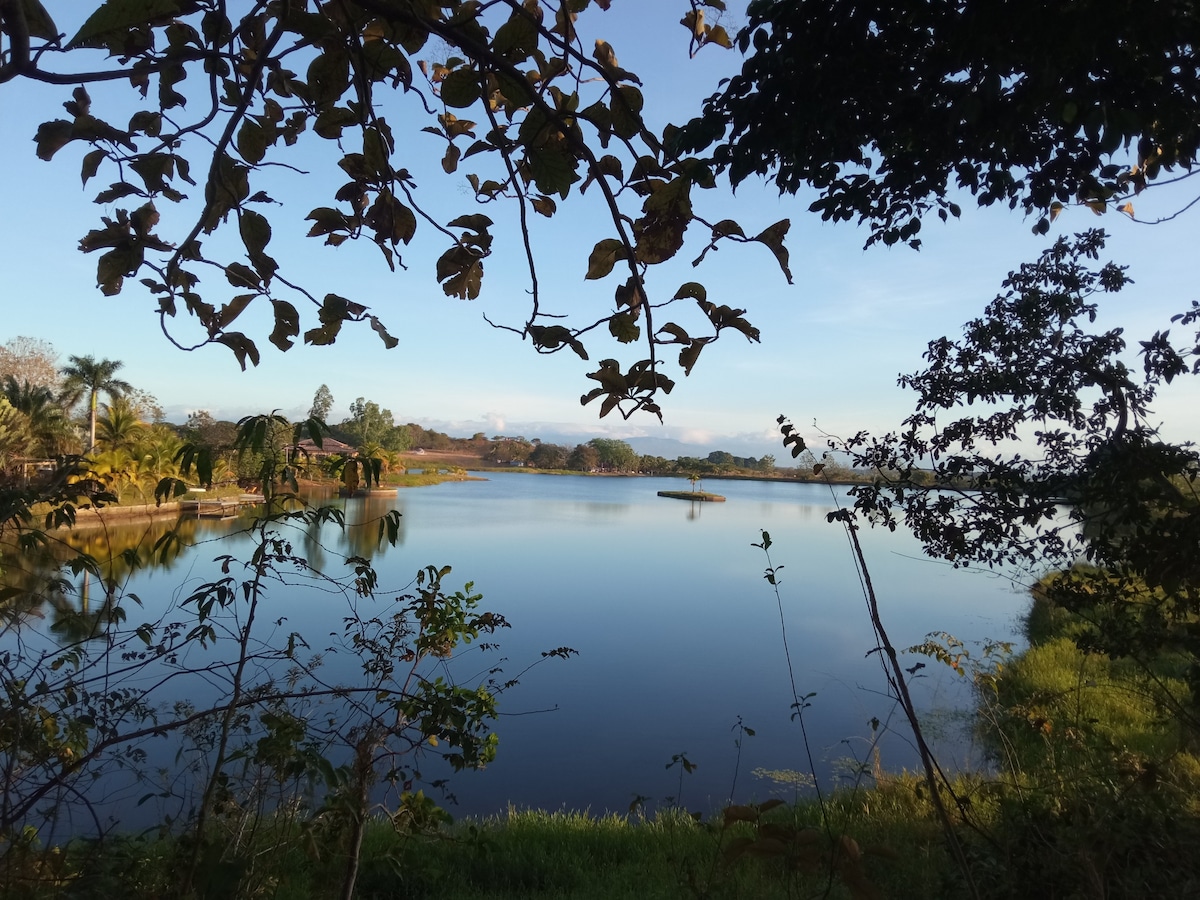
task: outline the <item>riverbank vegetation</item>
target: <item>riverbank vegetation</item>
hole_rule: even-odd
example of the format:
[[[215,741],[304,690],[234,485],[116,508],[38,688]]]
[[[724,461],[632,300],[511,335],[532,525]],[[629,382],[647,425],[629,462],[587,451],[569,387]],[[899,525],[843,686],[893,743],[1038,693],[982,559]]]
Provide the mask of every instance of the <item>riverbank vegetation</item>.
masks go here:
[[[1001,647],[969,648],[943,635],[914,650],[912,657],[952,666],[974,681],[980,701],[975,729],[993,764],[988,769],[956,776],[943,788],[962,805],[960,830],[983,898],[1191,896],[1200,884],[1200,867],[1191,851],[1200,836],[1200,759],[1166,713],[1163,692],[1178,689],[1179,659],[1158,660],[1152,677],[1143,668],[1080,650],[1075,640],[1089,627],[1089,615],[1054,607],[1039,585],[1025,623],[1030,647],[1015,655]],[[370,818],[362,837],[356,897],[367,898],[579,898],[777,897],[920,898],[958,895],[965,889],[922,777],[856,764],[842,786],[819,796],[810,786],[786,790],[787,801],[768,800],[695,810],[678,802],[686,796],[686,771],[675,761],[683,794],[655,804],[645,797],[625,815],[515,810],[494,819],[453,821],[422,795],[413,795],[392,818]],[[289,808],[248,820],[251,811],[233,805],[214,818],[211,827],[224,836],[226,864],[206,875],[205,890],[287,898],[335,896],[347,862],[330,809]],[[13,846],[4,859],[3,886],[11,897],[99,896],[114,891],[135,900],[172,895],[191,845],[169,833]]]

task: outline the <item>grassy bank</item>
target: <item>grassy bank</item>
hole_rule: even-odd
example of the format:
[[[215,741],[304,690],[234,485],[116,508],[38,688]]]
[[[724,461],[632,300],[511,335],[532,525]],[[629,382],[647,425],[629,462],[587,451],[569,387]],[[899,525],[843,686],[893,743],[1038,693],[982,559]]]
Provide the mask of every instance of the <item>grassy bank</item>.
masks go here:
[[[935,819],[910,779],[898,779],[869,792],[848,792],[833,797],[826,811],[831,830],[826,830],[820,809],[812,804],[772,809],[759,822],[729,821],[719,813],[705,822],[681,812],[668,812],[652,820],[621,816],[595,817],[579,813],[511,812],[506,816],[441,828],[432,833],[401,833],[387,820],[373,821],[364,841],[355,897],[459,900],[662,898],[944,896],[953,892],[953,876],[946,864]],[[116,893],[128,900],[174,896],[190,851],[185,843],[149,838],[110,840],[99,845],[79,843],[50,854],[8,854],[6,875],[9,897],[109,896]],[[262,896],[298,900],[339,897],[346,862],[335,829],[285,825],[255,830],[257,836],[227,849],[219,864],[202,867],[199,896]]]
[[[1186,683],[1183,654],[1162,654],[1137,660],[1084,651],[1098,611],[1085,608],[1073,613],[1048,602],[1045,589],[1054,574],[1034,589],[1034,600],[1025,625],[1030,647],[1000,667],[994,681],[986,678],[980,710],[980,731],[992,749],[998,770],[991,788],[998,802],[986,832],[990,843],[981,862],[1004,876],[989,895],[999,897],[1031,896],[1128,898],[1200,896],[1200,862],[1193,849],[1200,844],[1200,760],[1196,755],[1196,715]]]

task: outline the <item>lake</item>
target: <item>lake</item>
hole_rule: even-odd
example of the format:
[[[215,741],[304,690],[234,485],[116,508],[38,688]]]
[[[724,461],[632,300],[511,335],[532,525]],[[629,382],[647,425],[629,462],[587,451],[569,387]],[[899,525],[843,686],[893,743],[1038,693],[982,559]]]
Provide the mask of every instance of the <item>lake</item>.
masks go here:
[[[871,760],[871,720],[882,722],[879,758],[885,769],[916,767],[902,715],[887,696],[863,596],[845,532],[824,517],[845,498],[845,488],[781,482],[710,481],[702,487],[726,495],[726,503],[692,503],[655,496],[657,491],[687,488],[679,479],[558,476],[500,472],[487,479],[400,491],[399,497],[343,501],[348,523],[366,522],[394,507],[401,512],[401,542],[375,555],[383,597],[405,590],[420,567],[451,565],[445,585],[452,592],[469,580],[484,597],[481,608],[501,613],[513,626],[495,635],[502,648],[466,672],[504,659],[505,676],[514,674],[552,648],[571,646],[579,656],[544,660],[501,697],[499,757],[483,772],[453,775],[454,815],[485,814],[515,806],[624,811],[639,795],[655,803],[677,795],[688,808],[710,811],[734,794],[740,802],[788,793],[788,772],[808,770],[797,724],[790,718],[792,699],[776,595],[763,576],[768,561],[754,544],[770,533],[797,690],[811,695],[805,717],[819,775],[827,784],[847,775],[855,760]],[[864,547],[890,637],[898,649],[919,643],[931,631],[946,631],[965,641],[1011,640],[1029,597],[1004,579],[927,560],[911,537],[881,530],[863,532]],[[190,529],[194,546],[166,569],[134,571],[124,586],[146,605],[128,609],[131,625],[219,574],[214,556],[248,554],[251,544],[244,534],[217,539],[232,524],[199,522]],[[943,766],[983,764],[963,728],[971,698],[966,679],[921,656],[905,664],[928,663],[912,683]],[[347,608],[324,590],[282,586],[269,593],[263,619],[286,619],[273,632],[299,631],[315,648],[339,626]],[[342,537],[332,529],[295,537],[296,547],[321,566],[370,545],[371,524]],[[25,618],[22,641],[47,630],[54,616]],[[697,768],[681,782],[671,757],[683,753]],[[742,736],[738,760],[739,721],[755,732]]]

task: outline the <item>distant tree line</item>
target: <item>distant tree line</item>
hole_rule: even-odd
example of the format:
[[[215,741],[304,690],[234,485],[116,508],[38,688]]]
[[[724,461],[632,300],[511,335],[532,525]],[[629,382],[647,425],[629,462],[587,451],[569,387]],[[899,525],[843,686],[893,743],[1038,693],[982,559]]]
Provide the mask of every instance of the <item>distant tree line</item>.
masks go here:
[[[205,448],[213,461],[215,481],[254,483],[267,460],[261,454],[237,449],[238,423],[217,419],[207,410],[194,410],[182,425],[167,423],[156,398],[118,378],[120,361],[73,356],[61,367],[50,343],[20,336],[0,346],[0,472],[12,474],[19,462],[72,454],[89,454],[94,468],[119,490],[136,485],[144,495],[158,478],[176,474],[178,454],[185,445]],[[306,416],[326,422],[329,437],[354,448],[354,456],[380,460],[384,472],[404,467],[403,455],[426,451],[469,453],[488,464],[585,473],[815,478],[854,480],[857,473],[828,456],[819,461],[806,451],[792,468],[777,467],[774,456],[744,457],[717,450],[703,458],[642,455],[621,439],[599,437],[571,446],[518,436],[476,434],[459,438],[412,422],[397,425],[393,411],[361,396],[349,404],[349,416],[331,423],[334,396],[324,383],[317,390]],[[273,435],[267,453],[283,454],[296,437],[289,426]],[[349,453],[330,459],[326,467],[333,476]]]

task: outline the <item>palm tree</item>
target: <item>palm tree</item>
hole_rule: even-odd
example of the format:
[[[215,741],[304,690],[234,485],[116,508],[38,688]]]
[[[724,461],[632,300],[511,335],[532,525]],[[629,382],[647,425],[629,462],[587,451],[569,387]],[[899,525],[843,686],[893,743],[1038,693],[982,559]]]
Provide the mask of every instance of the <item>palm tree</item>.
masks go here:
[[[27,418],[9,402],[6,396],[0,393],[0,474],[4,473],[16,458],[26,453],[32,437],[29,431]]]
[[[59,400],[49,388],[24,381],[19,382],[11,375],[5,377],[0,387],[0,391],[11,405],[25,416],[27,427],[33,440],[28,452],[45,456],[56,455],[68,451],[74,443],[73,430]]]
[[[65,389],[77,390],[82,394],[87,394],[89,406],[89,437],[88,448],[89,452],[95,447],[96,436],[97,405],[99,393],[105,393],[114,399],[130,393],[133,389],[129,383],[115,377],[115,373],[123,366],[123,362],[105,359],[97,360],[92,355],[82,356],[70,356],[68,365],[61,370],[65,378]]]
[[[126,486],[136,484],[138,480],[139,461],[127,449],[112,449],[96,453],[91,457],[90,466],[93,473],[103,481],[108,489],[119,496]]]
[[[107,450],[130,449],[138,443],[146,427],[133,404],[126,397],[116,397],[110,403],[104,404],[104,414],[97,419],[97,442]]]
[[[140,462],[140,475],[148,482],[147,486],[151,492],[160,479],[167,476],[179,476],[178,456],[183,443],[168,427],[159,425],[145,427],[136,449]],[[219,475],[218,464],[222,460],[214,460],[214,480]]]

